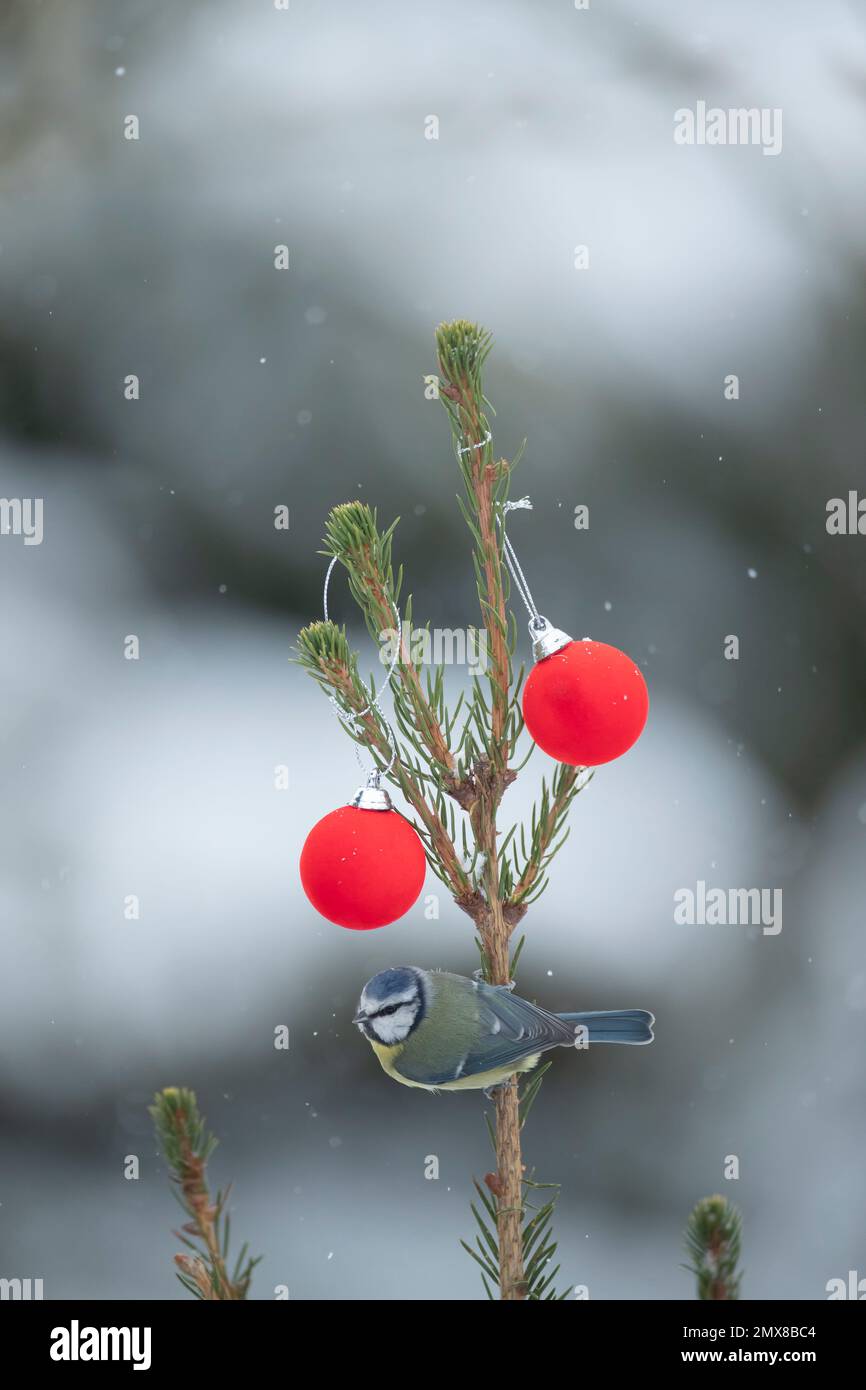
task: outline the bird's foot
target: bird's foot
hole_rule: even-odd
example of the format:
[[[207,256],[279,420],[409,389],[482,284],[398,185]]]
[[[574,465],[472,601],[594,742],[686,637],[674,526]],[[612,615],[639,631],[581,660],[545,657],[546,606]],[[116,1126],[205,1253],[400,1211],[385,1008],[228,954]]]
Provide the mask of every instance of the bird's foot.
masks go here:
[[[495,1100],[497,1092],[504,1091],[517,1084],[516,1077],[511,1077],[504,1081],[483,1089],[483,1094],[486,1100],[490,1101]]]
[[[501,989],[511,993],[516,988],[516,982],[513,980],[501,985],[490,985],[491,988]],[[482,969],[478,969],[473,972],[473,978],[477,981],[487,983],[484,979],[484,973]]]

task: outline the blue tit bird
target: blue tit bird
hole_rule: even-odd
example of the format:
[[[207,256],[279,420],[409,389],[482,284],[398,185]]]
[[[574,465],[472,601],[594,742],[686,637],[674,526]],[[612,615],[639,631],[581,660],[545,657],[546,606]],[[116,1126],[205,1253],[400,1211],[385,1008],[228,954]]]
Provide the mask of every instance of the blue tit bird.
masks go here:
[[[653,1015],[645,1010],[551,1013],[511,993],[512,986],[496,986],[450,973],[403,966],[382,971],[364,985],[354,1022],[367,1038],[386,1073],[401,1084],[432,1090],[493,1089],[517,1073],[535,1068],[543,1052],[555,1047],[601,1043],[647,1044],[653,1040]]]

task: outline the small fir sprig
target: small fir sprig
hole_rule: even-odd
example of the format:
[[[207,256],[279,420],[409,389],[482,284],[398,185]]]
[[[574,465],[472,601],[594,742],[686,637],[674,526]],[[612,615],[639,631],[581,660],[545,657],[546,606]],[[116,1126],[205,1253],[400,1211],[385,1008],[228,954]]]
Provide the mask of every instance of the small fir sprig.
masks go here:
[[[511,1290],[511,1298],[517,1296],[526,1301],[563,1301],[569,1297],[571,1290],[557,1291],[554,1284],[562,1266],[558,1263],[550,1267],[558,1248],[552,1234],[552,1220],[560,1185],[536,1183],[531,1177],[523,1177],[523,1199],[521,1209],[521,1248],[523,1275],[519,1290]],[[475,1237],[475,1248],[461,1239],[462,1247],[480,1267],[483,1286],[488,1299],[494,1300],[498,1289],[502,1297],[503,1276],[496,1233],[501,1212],[500,1184],[496,1173],[485,1176],[485,1186],[474,1182],[484,1216],[474,1202],[469,1205],[480,1232]],[[540,1205],[534,1203],[535,1194],[545,1189],[552,1190],[553,1195]]]
[[[200,1300],[235,1301],[247,1299],[253,1270],[261,1257],[248,1258],[246,1244],[242,1246],[230,1276],[228,1272],[230,1221],[227,1207],[230,1186],[211,1199],[207,1179],[207,1163],[218,1143],[216,1137],[208,1131],[193,1092],[184,1088],[168,1087],[157,1093],[149,1112],[154,1122],[157,1138],[170,1171],[175,1194],[189,1219],[175,1235],[193,1254],[176,1254],[177,1277],[186,1289]]]
[[[742,1219],[739,1210],[723,1196],[715,1195],[700,1200],[691,1212],[685,1234],[685,1247],[692,1263],[686,1266],[696,1277],[697,1295],[700,1300],[738,1301],[742,1275],[737,1269],[741,1251]]]

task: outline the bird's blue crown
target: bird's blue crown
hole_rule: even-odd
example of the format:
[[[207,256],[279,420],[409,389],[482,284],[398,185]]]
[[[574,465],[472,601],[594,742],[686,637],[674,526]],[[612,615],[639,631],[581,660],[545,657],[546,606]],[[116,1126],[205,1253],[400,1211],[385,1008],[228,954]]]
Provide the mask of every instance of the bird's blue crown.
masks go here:
[[[409,967],[392,967],[377,974],[365,985],[364,996],[371,1002],[382,1001],[396,995],[410,990],[417,985],[417,978],[414,970]]]

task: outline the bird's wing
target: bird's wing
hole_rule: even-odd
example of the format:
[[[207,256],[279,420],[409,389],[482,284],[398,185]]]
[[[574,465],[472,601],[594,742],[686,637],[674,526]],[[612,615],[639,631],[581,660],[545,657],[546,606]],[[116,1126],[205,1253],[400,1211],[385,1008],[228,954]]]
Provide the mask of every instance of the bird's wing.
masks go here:
[[[435,1014],[436,1047],[431,1047],[429,1039],[410,1038],[395,1065],[402,1075],[434,1087],[463,1078],[508,1067],[535,1053],[575,1041],[573,1028],[525,1000],[515,996],[504,989],[441,972],[433,976],[435,993],[431,1009],[431,1023]]]
[[[479,983],[478,992],[480,1029],[477,1043],[468,1053],[462,1074],[467,1075],[504,1068],[534,1053],[574,1042],[574,1030],[557,1017],[503,988]]]

